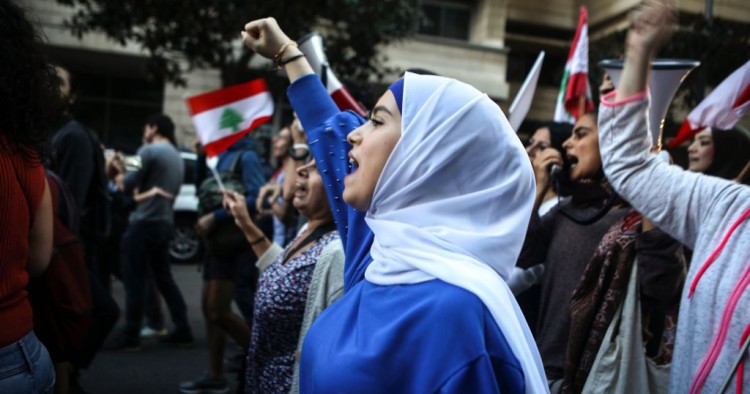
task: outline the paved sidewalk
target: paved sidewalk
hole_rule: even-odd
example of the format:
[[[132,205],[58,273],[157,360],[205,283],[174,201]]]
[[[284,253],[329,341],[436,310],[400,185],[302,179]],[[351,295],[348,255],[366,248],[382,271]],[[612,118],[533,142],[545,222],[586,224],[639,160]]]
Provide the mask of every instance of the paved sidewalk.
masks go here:
[[[207,355],[205,327],[200,308],[200,296],[202,283],[201,274],[195,265],[172,265],[173,274],[188,306],[188,315],[196,340],[194,349],[173,348],[162,344],[155,339],[142,341],[142,350],[138,352],[126,353],[103,351],[98,354],[91,367],[82,373],[80,382],[83,389],[92,394],[149,393],[179,393],[178,386],[180,382],[197,378],[207,369]],[[124,290],[121,282],[116,281],[113,285],[113,293],[120,307],[124,309]],[[231,385],[233,393],[236,389],[236,376],[231,374],[226,376]],[[228,340],[228,348],[234,348],[234,343]],[[122,318],[113,332],[117,332],[122,322]],[[163,309],[169,321],[167,308],[163,304]],[[227,352],[233,354],[233,349]]]

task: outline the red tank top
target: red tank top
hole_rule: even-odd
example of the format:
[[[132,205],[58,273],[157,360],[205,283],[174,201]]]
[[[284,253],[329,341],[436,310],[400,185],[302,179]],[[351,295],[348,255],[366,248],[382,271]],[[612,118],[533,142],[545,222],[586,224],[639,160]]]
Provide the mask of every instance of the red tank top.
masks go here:
[[[29,233],[44,192],[45,182],[44,167],[36,160],[31,160],[18,153],[13,152],[0,142],[0,190],[2,194],[0,201],[0,348],[17,341],[33,329],[32,310],[25,290],[29,277],[26,270],[29,256]]]

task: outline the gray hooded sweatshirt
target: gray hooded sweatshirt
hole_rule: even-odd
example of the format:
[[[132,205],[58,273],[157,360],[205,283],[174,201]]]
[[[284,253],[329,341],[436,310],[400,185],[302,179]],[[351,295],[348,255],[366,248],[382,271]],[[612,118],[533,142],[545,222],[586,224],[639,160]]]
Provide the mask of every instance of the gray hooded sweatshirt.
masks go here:
[[[686,171],[677,166],[669,165],[650,153],[651,140],[647,128],[648,99],[642,95],[637,95],[618,103],[607,102],[614,99],[614,94],[603,97],[599,119],[599,134],[601,155],[605,172],[615,190],[637,210],[650,219],[660,228],[694,251],[681,302],[670,384],[670,393],[688,393],[695,378],[705,372],[703,393],[717,393],[739,354],[741,336],[750,323],[750,287],[745,286],[750,280],[750,216],[741,222],[728,240],[718,256],[699,278],[692,296],[688,298],[691,286],[707,260],[718,247],[730,229],[750,207],[750,187],[714,177]],[[744,360],[745,369],[742,392],[750,392],[750,362],[746,356]],[[714,362],[705,362],[712,347],[718,352]],[[727,392],[735,393],[736,371]],[[735,292],[736,307],[731,309],[730,295]],[[726,335],[722,339],[722,327]]]

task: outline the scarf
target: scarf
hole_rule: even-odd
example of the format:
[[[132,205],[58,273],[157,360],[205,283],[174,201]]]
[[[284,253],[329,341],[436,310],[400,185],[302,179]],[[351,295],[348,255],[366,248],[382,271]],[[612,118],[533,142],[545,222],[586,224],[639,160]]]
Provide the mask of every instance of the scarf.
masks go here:
[[[412,284],[438,279],[474,293],[487,307],[522,367],[527,393],[549,392],[537,348],[522,314],[505,281],[514,267],[522,246],[532,209],[535,192],[533,171],[523,146],[500,109],[489,97],[470,86],[448,78],[407,73],[404,77],[402,123],[402,134],[383,170],[376,187],[365,220],[375,236],[370,254],[374,259],[365,272],[365,279],[377,285]]]
[[[641,225],[641,215],[632,210],[620,220],[611,226],[598,245],[592,259],[585,269],[580,282],[573,294],[570,305],[571,323],[566,358],[564,392],[581,392],[601,345],[607,330],[626,294],[632,266],[635,259],[635,240]]]

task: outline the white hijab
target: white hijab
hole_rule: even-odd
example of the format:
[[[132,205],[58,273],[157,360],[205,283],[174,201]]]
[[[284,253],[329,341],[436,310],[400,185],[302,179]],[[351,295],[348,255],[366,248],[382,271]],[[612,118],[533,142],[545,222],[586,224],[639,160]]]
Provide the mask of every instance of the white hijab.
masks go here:
[[[407,73],[404,82],[402,112],[402,134],[385,166],[375,189],[365,220],[375,235],[371,255],[374,260],[367,268],[365,278],[372,283],[382,285],[421,283],[436,278],[475,293],[488,308],[523,368],[527,393],[547,393],[548,388],[539,353],[523,316],[505,282],[514,267],[524,240],[535,196],[534,175],[525,150],[499,107],[484,94],[466,84],[448,78]]]

